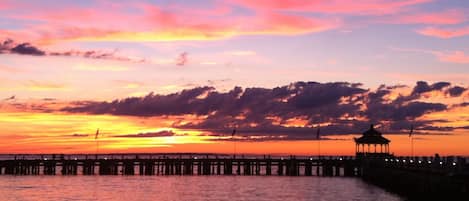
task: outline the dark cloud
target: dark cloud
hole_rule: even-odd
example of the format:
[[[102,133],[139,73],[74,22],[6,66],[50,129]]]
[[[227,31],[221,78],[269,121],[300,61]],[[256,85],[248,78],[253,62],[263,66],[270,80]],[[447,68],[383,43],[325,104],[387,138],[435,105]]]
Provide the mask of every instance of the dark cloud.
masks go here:
[[[467,90],[468,89],[458,86],[454,86],[456,87],[453,87],[449,89],[448,88],[448,92],[451,96],[455,97],[459,96]]]
[[[16,54],[27,55],[38,56],[42,56],[46,55],[46,52],[41,50],[38,48],[34,46],[29,43],[22,43],[18,44],[14,41],[10,39],[7,39],[2,42],[0,42],[0,53],[5,54]]]
[[[76,134],[72,134],[71,137],[87,137],[91,135],[87,134],[84,134],[74,133]]]
[[[117,56],[117,50],[111,52],[95,51],[85,51],[69,50],[71,51],[59,52],[51,52],[47,55],[54,56],[71,56],[82,57],[92,59],[98,59],[113,60],[130,62],[145,63],[146,61],[145,59],[129,58],[130,57]]]
[[[412,94],[419,94],[436,90],[441,90],[445,87],[451,86],[449,82],[438,82],[431,85],[430,85],[426,82],[422,81],[418,81],[416,85],[413,90]]]
[[[181,66],[183,66],[187,64],[188,60],[188,53],[186,52],[182,52],[184,53],[179,54],[177,58],[176,59],[176,65]]]
[[[44,98],[41,100],[46,101],[54,101],[58,99],[54,98]]]
[[[246,88],[236,87],[227,92],[218,92],[212,87],[199,87],[183,90],[177,93],[162,95],[151,93],[143,97],[133,97],[107,102],[80,102],[76,105],[61,109],[62,111],[84,113],[141,116],[152,116],[183,115],[190,114],[207,116],[203,121],[186,123],[175,122],[173,127],[184,129],[196,129],[208,132],[214,135],[230,135],[233,125],[237,127],[239,132],[247,136],[266,136],[276,138],[282,137],[286,139],[315,139],[315,125],[322,124],[321,134],[347,134],[356,133],[368,128],[370,123],[378,123],[387,122],[385,126],[388,132],[400,133],[409,128],[411,123],[418,129],[439,130],[431,125],[438,120],[428,121],[416,119],[428,113],[446,110],[449,106],[443,103],[429,103],[419,101],[420,93],[431,91],[440,91],[444,93],[451,89],[449,83],[441,82],[429,85],[425,82],[418,82],[411,95],[407,96],[402,95],[395,99],[387,99],[388,95],[395,89],[403,86],[381,86],[375,90],[363,89],[361,84],[342,82],[325,83],[311,82],[296,82],[288,85],[271,88]],[[295,120],[302,123],[295,124]],[[452,128],[439,128],[445,130]]]
[[[0,43],[0,53],[9,53],[11,49],[15,47],[14,41],[10,39],[6,39],[5,41],[1,42]]]
[[[13,95],[11,96],[2,100],[6,101],[14,100],[17,98],[15,97],[17,96]]]
[[[82,107],[65,108],[66,111],[73,112],[85,112],[98,114],[107,113],[111,113],[117,115],[148,116],[171,115],[176,115],[191,114],[204,115],[216,108],[219,108],[215,105],[208,105],[204,99],[198,99],[202,94],[207,93],[214,89],[211,87],[198,87],[192,89],[180,91],[182,92],[166,95],[159,95],[151,93],[144,97],[132,97],[120,100],[116,100],[112,102],[97,102],[84,103]]]
[[[464,107],[469,106],[469,102],[462,102],[464,103],[457,104],[454,106],[459,107]]]
[[[18,44],[14,41],[10,39],[6,39],[6,40],[0,43],[0,54],[16,54],[36,56],[71,56],[88,58],[93,59],[99,59],[114,60],[132,62],[143,63],[147,61],[144,59],[135,58],[120,56],[117,55],[117,49],[111,52],[97,51],[93,50],[89,51],[82,51],[74,50],[59,52],[51,52],[43,50],[29,43],[22,43]]]
[[[155,132],[141,133],[135,134],[117,135],[116,135],[112,137],[117,137],[136,138],[140,138],[140,137],[144,138],[155,137],[167,137],[174,136],[177,134],[170,130],[165,130],[163,131]]]
[[[40,56],[44,56],[46,53],[43,51],[35,47],[28,43],[22,43],[10,49],[10,52],[13,53],[25,55]]]

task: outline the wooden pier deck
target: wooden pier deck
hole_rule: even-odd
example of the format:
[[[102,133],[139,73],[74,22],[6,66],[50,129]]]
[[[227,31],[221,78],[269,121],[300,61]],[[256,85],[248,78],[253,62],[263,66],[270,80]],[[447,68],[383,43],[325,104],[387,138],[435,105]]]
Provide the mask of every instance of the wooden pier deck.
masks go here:
[[[115,154],[107,155],[21,155],[5,157],[0,155],[0,175],[26,175],[158,175],[162,176],[179,175],[232,175],[299,176],[358,177],[365,181],[415,200],[465,200],[469,195],[469,164],[463,157],[382,157],[362,156],[358,157],[344,156],[298,157],[293,156],[285,157],[275,157],[271,156],[253,157],[218,155],[180,155],[130,154],[122,155]]]
[[[261,158],[236,156],[238,157],[216,156],[167,156],[145,155],[136,155],[130,159],[128,155],[120,157],[116,155],[108,157],[93,158],[92,154],[79,157],[71,156],[62,156],[58,158],[54,158],[41,156],[40,158],[30,159],[18,157],[14,159],[0,161],[0,174],[15,175],[54,175],[58,174],[67,175],[263,175],[308,176],[360,176],[360,167],[358,161],[353,157],[348,156],[338,157],[323,157],[319,158],[307,157],[298,158],[293,156],[287,157],[277,157],[265,156]]]
[[[331,156],[298,157],[294,156],[283,157],[277,156],[239,156],[217,155],[169,155],[147,154],[129,154],[121,155],[117,154],[105,155],[55,155],[9,155],[9,157],[0,157],[0,174],[15,175],[134,175],[262,175],[307,176],[362,176],[367,169],[375,168],[399,169],[409,171],[428,172],[434,174],[452,175],[457,174],[465,174],[469,172],[469,166],[465,158],[459,157],[373,157]]]

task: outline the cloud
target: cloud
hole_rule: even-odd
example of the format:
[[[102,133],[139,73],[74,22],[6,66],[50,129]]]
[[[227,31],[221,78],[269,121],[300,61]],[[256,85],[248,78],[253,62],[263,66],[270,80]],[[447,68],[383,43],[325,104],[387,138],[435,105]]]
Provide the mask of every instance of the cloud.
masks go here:
[[[133,97],[107,102],[87,102],[80,105],[62,108],[61,111],[72,113],[107,114],[147,117],[154,116],[195,115],[202,118],[201,122],[174,122],[172,127],[183,129],[193,129],[205,131],[215,135],[229,135],[234,125],[247,136],[283,136],[287,139],[296,139],[313,138],[314,126],[321,125],[321,132],[325,134],[351,134],[368,127],[370,123],[381,123],[398,133],[403,129],[407,129],[410,121],[419,129],[428,129],[439,130],[432,124],[436,121],[418,120],[424,115],[434,112],[444,111],[451,106],[441,102],[424,102],[420,99],[436,91],[456,97],[463,95],[463,87],[454,86],[447,82],[440,82],[429,84],[420,80],[408,95],[389,96],[403,86],[382,86],[375,90],[363,89],[361,84],[357,83],[337,82],[328,83],[308,82],[297,82],[273,88],[246,88],[236,87],[227,92],[218,92],[212,87],[197,87],[166,95],[162,95],[151,93],[142,97]]]
[[[75,133],[76,134],[72,134],[71,137],[86,137],[91,136],[89,134],[85,134]]]
[[[469,102],[465,102],[455,105],[457,107],[465,107],[469,106]],[[469,126],[468,127],[469,129]]]
[[[24,85],[27,90],[36,91],[43,91],[60,90],[66,90],[67,88],[67,86],[63,84],[59,83],[47,82],[31,80],[30,80],[24,84]]]
[[[10,49],[10,52],[13,53],[25,55],[42,56],[46,55],[45,54],[45,52],[35,47],[28,43],[22,43]]]
[[[464,64],[469,63],[469,55],[466,55],[465,52],[461,51],[439,51],[433,50],[417,49],[401,48],[397,48],[391,47],[390,49],[395,51],[406,52],[414,52],[418,53],[431,54],[435,56],[439,61],[444,62],[451,63]]]
[[[373,1],[365,0],[356,0],[351,4],[347,4],[340,0],[317,1],[305,0],[253,0],[255,1],[247,0],[232,0],[233,3],[239,5],[257,10],[271,10],[284,11],[307,12],[313,12],[331,14],[338,14],[336,13],[345,14],[368,15],[381,15],[385,14],[396,13],[405,9],[408,7],[433,1],[431,0],[377,0]]]
[[[440,52],[434,51],[434,53],[433,54],[438,57],[439,60],[443,62],[455,63],[464,64],[469,64],[469,55],[467,55],[463,52],[462,51],[444,52]]]
[[[68,41],[137,41],[144,42],[167,41],[183,41],[216,40],[248,35],[294,35],[319,32],[336,28],[340,25],[340,19],[324,18],[298,15],[293,13],[265,12],[240,13],[234,12],[235,7],[228,7],[226,2],[216,4],[215,8],[206,9],[178,3],[174,3],[169,8],[147,3],[122,3],[126,6],[113,6],[102,3],[91,9],[78,6],[71,8],[53,9],[39,5],[35,8],[29,8],[28,14],[9,14],[9,18],[21,21],[34,20],[38,24],[31,25],[26,29],[8,30],[4,35],[8,37],[27,38],[40,44],[44,44]]]
[[[428,85],[428,83],[423,81],[418,81],[412,92],[412,95],[419,94],[436,90],[440,90],[443,89],[443,88],[451,85],[451,83],[447,82],[438,82],[431,85]]]
[[[14,100],[17,98],[15,97],[17,96],[13,95],[7,98],[3,99],[3,101],[9,101]]]
[[[446,28],[432,27],[428,27],[421,29],[417,30],[417,33],[427,36],[435,37],[440,38],[447,39],[451,38],[464,36],[469,35],[469,26],[464,26],[466,27],[454,28]]]
[[[466,20],[465,11],[458,9],[453,9],[437,12],[429,12],[407,13],[403,14],[401,13],[387,17],[382,21],[386,23],[401,24],[422,24],[441,25],[458,24],[462,23]]]
[[[184,53],[179,54],[177,58],[176,59],[176,65],[181,66],[183,66],[187,64],[188,60],[188,53],[186,52],[182,52]]]
[[[80,71],[110,71],[114,72],[127,71],[129,70],[129,68],[125,66],[111,65],[102,65],[90,64],[78,63],[80,64],[76,64],[73,68]]]
[[[10,39],[6,39],[6,40],[0,43],[0,54],[15,54],[35,56],[65,56],[80,57],[92,59],[100,59],[121,61],[141,63],[148,62],[144,59],[120,56],[117,55],[117,49],[112,52],[97,51],[93,50],[89,51],[84,51],[72,50],[60,52],[55,52],[42,50],[39,48],[29,43],[20,43],[18,44],[14,41]]]
[[[110,60],[123,61],[130,62],[143,63],[148,62],[144,59],[138,58],[134,58],[121,56],[117,56],[117,50],[112,51],[114,52],[93,51],[82,51],[70,50],[72,51],[60,52],[51,52],[47,55],[54,56],[74,56],[87,58],[92,59],[103,59]]]
[[[1,42],[0,43],[0,53],[8,53],[25,55],[40,56],[44,56],[46,53],[43,51],[34,46],[29,43],[24,43],[16,44],[16,42],[10,39],[6,39],[5,41]]]
[[[461,86],[456,86],[451,88],[447,91],[451,96],[455,97],[459,96],[467,90],[467,88],[459,87]]]
[[[464,18],[464,11],[453,9],[440,12],[426,13],[414,8],[434,0],[357,0],[352,3],[345,3],[341,0],[318,1],[304,0],[225,0],[212,3],[207,3],[205,7],[193,6],[188,4],[175,2],[170,5],[161,6],[156,3],[140,3],[122,2],[116,3],[106,2],[92,3],[91,7],[83,6],[65,6],[49,7],[39,4],[33,4],[29,6],[12,5],[12,10],[21,9],[26,12],[10,13],[6,15],[7,19],[13,19],[21,23],[32,21],[36,23],[15,29],[4,31],[3,36],[22,39],[27,38],[37,44],[45,44],[74,41],[127,41],[148,42],[221,40],[240,36],[259,35],[279,35],[286,36],[315,33],[342,28],[346,17],[355,16],[361,17],[366,16],[371,17],[393,16],[388,20],[381,20],[382,23],[454,24],[460,23]]]
[[[258,54],[254,51],[248,50],[238,50],[236,51],[229,51],[224,54],[226,54],[234,56],[252,56]]]
[[[160,137],[169,137],[174,136],[177,134],[170,130],[164,130],[162,131],[154,132],[150,132],[134,134],[119,135],[115,135],[112,137],[117,137],[134,138],[143,138]]]
[[[128,89],[132,89],[139,88],[145,85],[143,82],[134,81],[122,80],[114,80],[113,82],[117,84],[122,86],[122,88]]]

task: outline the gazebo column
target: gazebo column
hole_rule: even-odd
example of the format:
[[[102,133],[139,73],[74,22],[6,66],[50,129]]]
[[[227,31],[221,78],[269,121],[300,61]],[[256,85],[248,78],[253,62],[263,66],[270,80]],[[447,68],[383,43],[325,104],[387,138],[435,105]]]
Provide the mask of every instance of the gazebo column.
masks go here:
[[[374,153],[378,152],[377,151],[376,144],[374,144]]]

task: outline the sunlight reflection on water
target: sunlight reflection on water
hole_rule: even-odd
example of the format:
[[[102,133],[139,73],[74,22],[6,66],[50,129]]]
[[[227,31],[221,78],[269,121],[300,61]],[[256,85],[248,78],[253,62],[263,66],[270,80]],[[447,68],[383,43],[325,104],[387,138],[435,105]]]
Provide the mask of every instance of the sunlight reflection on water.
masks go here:
[[[1,200],[10,201],[16,200],[27,201],[48,200],[46,201],[79,200],[128,201],[139,200],[270,200],[290,200],[347,201],[351,200],[360,201],[397,201],[402,199],[379,188],[365,183],[357,178],[296,177],[256,176],[0,176],[0,190]]]

